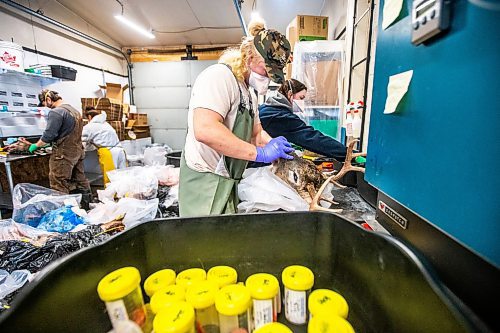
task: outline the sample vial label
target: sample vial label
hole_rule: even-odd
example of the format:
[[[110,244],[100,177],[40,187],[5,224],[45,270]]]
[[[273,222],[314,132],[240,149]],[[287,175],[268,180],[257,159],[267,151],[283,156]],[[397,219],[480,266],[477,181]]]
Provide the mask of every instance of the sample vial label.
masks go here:
[[[116,300],[118,301],[109,302],[105,302],[106,306],[110,320],[111,320],[113,327],[115,327],[119,321],[128,321],[129,319],[127,312],[127,310],[123,301],[124,300]]]
[[[266,324],[272,322],[275,316],[273,312],[273,300],[254,300],[253,303],[254,323],[255,327],[253,328],[257,329]]]
[[[294,324],[300,325],[301,324],[305,324],[307,319],[306,302],[306,291],[296,291],[285,288],[285,315],[288,321]]]

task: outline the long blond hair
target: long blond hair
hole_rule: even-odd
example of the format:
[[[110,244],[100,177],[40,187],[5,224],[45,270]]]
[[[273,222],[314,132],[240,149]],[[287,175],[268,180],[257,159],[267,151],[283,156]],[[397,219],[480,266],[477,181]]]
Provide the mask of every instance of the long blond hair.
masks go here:
[[[254,38],[260,31],[265,30],[265,22],[259,19],[250,21],[248,28],[250,35],[243,38],[239,48],[235,47],[226,49],[220,57],[218,63],[226,64],[231,67],[233,73],[239,81],[245,81],[245,75],[248,70],[247,62],[250,57],[254,58],[260,56],[253,43]]]

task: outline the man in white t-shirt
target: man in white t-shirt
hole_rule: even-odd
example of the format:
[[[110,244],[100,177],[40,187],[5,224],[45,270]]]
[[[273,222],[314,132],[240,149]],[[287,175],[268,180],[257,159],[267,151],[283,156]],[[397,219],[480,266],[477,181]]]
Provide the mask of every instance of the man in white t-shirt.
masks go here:
[[[185,147],[181,161],[179,197],[180,213],[181,217],[206,215],[235,213],[238,202],[237,186],[248,161],[252,161],[270,163],[279,158],[292,159],[289,153],[294,150],[284,137],[272,138],[262,129],[258,115],[257,104],[257,97],[253,90],[260,94],[265,94],[270,80],[280,83],[284,80],[283,69],[290,57],[290,45],[284,36],[277,31],[264,29],[263,25],[250,23],[249,28],[252,36],[244,39],[239,49],[227,50],[222,56],[218,64],[210,66],[198,76],[192,90],[188,116],[188,130]]]

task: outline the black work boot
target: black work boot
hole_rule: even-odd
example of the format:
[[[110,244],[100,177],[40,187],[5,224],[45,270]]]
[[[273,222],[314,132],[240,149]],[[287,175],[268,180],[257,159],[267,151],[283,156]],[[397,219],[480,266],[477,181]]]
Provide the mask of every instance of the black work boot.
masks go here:
[[[87,211],[90,209],[90,204],[92,201],[92,193],[90,189],[77,189],[70,191],[70,194],[81,194],[82,196],[81,200],[80,205],[81,208]]]

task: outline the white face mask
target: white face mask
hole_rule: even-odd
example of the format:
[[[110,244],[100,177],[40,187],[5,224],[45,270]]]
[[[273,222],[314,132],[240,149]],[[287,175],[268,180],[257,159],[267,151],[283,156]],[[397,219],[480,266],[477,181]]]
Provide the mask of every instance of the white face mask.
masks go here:
[[[254,88],[257,92],[257,93],[261,95],[265,95],[268,89],[269,84],[271,80],[267,77],[259,74],[253,71],[251,71],[249,79],[249,85]]]

